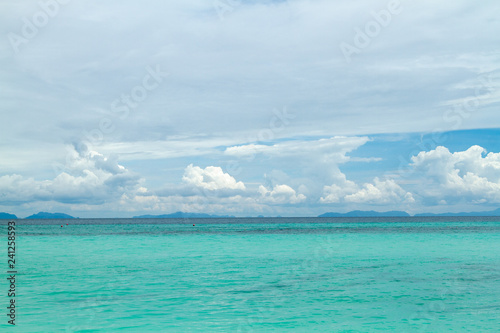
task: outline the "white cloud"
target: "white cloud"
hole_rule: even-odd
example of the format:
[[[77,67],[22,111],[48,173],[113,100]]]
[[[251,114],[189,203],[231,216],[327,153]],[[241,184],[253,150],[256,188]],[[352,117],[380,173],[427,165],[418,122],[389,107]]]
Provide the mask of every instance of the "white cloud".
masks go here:
[[[156,214],[161,214],[179,211],[188,212],[207,213],[221,215],[228,215],[232,214],[239,215],[243,212],[249,212],[248,214],[262,213],[270,210],[267,204],[259,202],[254,198],[237,195],[222,197],[202,195],[189,195],[191,196],[175,195],[163,196],[151,194],[145,195],[125,195],[120,198],[119,206],[125,210],[131,212],[146,212]]]
[[[360,203],[384,204],[399,203],[411,203],[415,202],[413,195],[400,187],[394,180],[390,179],[382,181],[376,176],[373,183],[365,183],[361,189],[354,193],[345,196],[344,200],[347,202]]]
[[[67,161],[64,171],[58,174],[54,179],[44,180],[36,180],[32,178],[26,178],[18,174],[0,176],[0,201],[4,204],[10,204],[34,201],[53,201],[65,203],[76,203],[101,204],[107,201],[113,201],[125,192],[134,191],[138,188],[140,177],[117,163],[116,158],[108,158],[95,151],[87,151],[83,145],[79,151],[73,150]]]
[[[183,178],[183,181],[189,184],[209,190],[221,190],[225,189],[236,190],[246,190],[244,183],[240,181],[237,182],[232,176],[227,173],[224,173],[220,167],[209,166],[204,169],[191,164],[186,167]]]
[[[324,195],[320,199],[320,203],[339,203],[343,202],[347,203],[366,204],[392,204],[411,203],[415,202],[412,194],[402,189],[393,179],[381,180],[377,177],[374,179],[373,183],[366,183],[361,186],[358,185],[354,182],[346,179],[344,174],[343,176],[338,177],[337,182],[329,186],[325,186],[323,190]]]
[[[347,163],[351,161],[350,153],[371,140],[367,137],[354,137],[337,136],[329,138],[305,140],[301,139],[285,141],[267,145],[255,144],[228,147],[223,153],[227,156],[234,159],[241,168],[246,170],[251,169],[252,172],[266,175],[267,181],[266,186],[272,186],[285,183],[295,188],[301,185],[306,185],[310,192],[309,198],[317,196],[324,184],[332,184],[339,177],[343,177],[338,165]],[[358,162],[367,162],[364,160],[354,159]]]
[[[310,173],[309,186],[316,191],[309,195],[310,198],[316,196],[320,203],[344,203],[367,204],[391,204],[410,203],[415,202],[412,194],[404,190],[393,179],[381,180],[376,177],[373,182],[360,185],[351,180],[347,180],[345,175],[339,170],[339,165],[349,162],[379,162],[381,158],[351,158],[348,154],[371,140],[367,137],[351,137],[337,136],[328,139],[312,140],[307,141],[299,140],[283,142],[270,145],[259,145],[253,144],[226,148],[225,154],[240,158],[260,154],[273,158],[285,168],[292,166],[295,168],[299,165]],[[293,189],[286,185],[277,185],[271,191],[262,186],[258,189],[261,193],[273,198],[281,197],[281,202],[300,202],[306,198],[295,198],[292,193]],[[321,190],[317,183],[331,181],[331,185],[323,186],[322,195],[317,192]],[[291,196],[291,200],[285,200],[286,195]],[[315,180],[310,183],[311,179]],[[286,186],[282,188],[278,186]]]
[[[219,152],[216,148],[221,146],[235,144],[235,138],[214,138],[204,135],[199,135],[201,136],[188,138],[166,137],[162,140],[148,141],[140,141],[113,143],[104,143],[98,147],[102,153],[113,154],[120,154],[123,161],[132,160],[145,160],[166,159],[183,158],[187,157],[192,158],[199,156],[219,154]]]
[[[289,186],[284,184],[282,185],[276,185],[270,190],[260,184],[258,191],[266,202],[274,204],[296,204],[302,202],[306,200],[306,196],[302,194],[297,194],[295,190]]]
[[[269,145],[253,144],[229,147],[224,152],[226,155],[240,157],[262,154],[283,158],[284,157],[303,157],[300,155],[310,155],[321,156],[326,161],[333,161],[338,164],[348,161],[350,157],[346,157],[346,153],[350,152],[370,141],[368,137],[354,137],[336,136],[330,138],[315,140],[295,140]]]
[[[339,171],[339,173],[336,178],[333,184],[328,186],[324,186],[323,191],[324,196],[320,198],[320,203],[338,203],[342,201],[345,196],[355,193],[359,187],[355,183],[351,181],[346,179],[346,176]]]
[[[412,158],[415,174],[421,179],[422,185],[419,189],[419,194],[423,196],[437,201],[444,200],[449,203],[453,201],[458,201],[482,203],[500,203],[500,153],[491,153],[486,154],[486,150],[479,146],[475,145],[464,151],[452,153],[445,147],[440,146],[435,149],[428,152],[421,152]]]

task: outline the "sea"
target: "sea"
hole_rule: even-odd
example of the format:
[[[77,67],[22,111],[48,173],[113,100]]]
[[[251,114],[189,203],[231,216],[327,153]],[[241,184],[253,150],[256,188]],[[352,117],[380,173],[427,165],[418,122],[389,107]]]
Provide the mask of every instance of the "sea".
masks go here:
[[[498,332],[500,328],[500,217],[378,217],[374,218],[244,218],[204,219],[103,219],[15,220],[15,266],[8,267],[7,220],[1,221],[0,256],[4,257],[2,281],[0,285],[2,315],[0,332]],[[15,325],[8,324],[11,298],[15,301]],[[8,297],[13,275],[15,297]]]

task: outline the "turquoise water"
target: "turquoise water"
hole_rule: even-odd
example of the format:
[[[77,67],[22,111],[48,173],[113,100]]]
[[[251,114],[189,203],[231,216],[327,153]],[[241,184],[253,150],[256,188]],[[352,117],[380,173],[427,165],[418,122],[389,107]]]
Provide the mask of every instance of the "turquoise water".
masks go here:
[[[268,332],[384,332],[496,332],[500,326],[500,218],[432,218],[350,219],[284,218],[280,219],[106,220],[17,220],[16,327],[7,326],[7,280],[2,278],[3,312],[0,331],[33,332]],[[4,267],[7,272],[7,251],[4,245]],[[6,220],[1,230],[6,235]]]

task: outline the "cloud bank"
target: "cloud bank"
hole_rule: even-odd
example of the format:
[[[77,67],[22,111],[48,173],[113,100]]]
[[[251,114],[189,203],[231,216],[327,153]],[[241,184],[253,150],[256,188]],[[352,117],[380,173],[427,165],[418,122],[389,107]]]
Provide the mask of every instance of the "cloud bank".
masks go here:
[[[427,152],[421,152],[416,156],[412,158],[413,166],[416,172],[423,183],[418,192],[422,196],[428,200],[439,201],[443,203],[462,202],[485,203],[500,203],[500,153],[487,153],[485,149],[477,145],[471,147],[465,151],[451,153],[446,147],[439,146],[434,150]]]
[[[82,203],[94,205],[102,204],[107,201],[114,202],[120,197],[121,193],[135,190],[139,187],[140,176],[117,163],[116,157],[106,157],[96,151],[89,151],[84,147],[80,151],[74,150],[66,170],[57,175],[54,179],[41,181],[15,174],[0,176],[0,200],[3,205],[26,203],[34,201],[54,201],[69,204],[78,204]]]

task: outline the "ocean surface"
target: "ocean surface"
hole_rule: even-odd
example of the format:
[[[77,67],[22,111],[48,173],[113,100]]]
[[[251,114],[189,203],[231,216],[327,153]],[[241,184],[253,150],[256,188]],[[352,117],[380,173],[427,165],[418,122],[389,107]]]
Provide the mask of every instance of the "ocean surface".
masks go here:
[[[82,219],[60,220],[16,220],[16,326],[9,325],[7,313],[9,284],[7,270],[7,220],[1,221],[4,276],[0,285],[2,298],[0,332],[315,332],[498,332],[500,325],[500,217],[421,217],[417,218],[312,218],[198,219]]]

